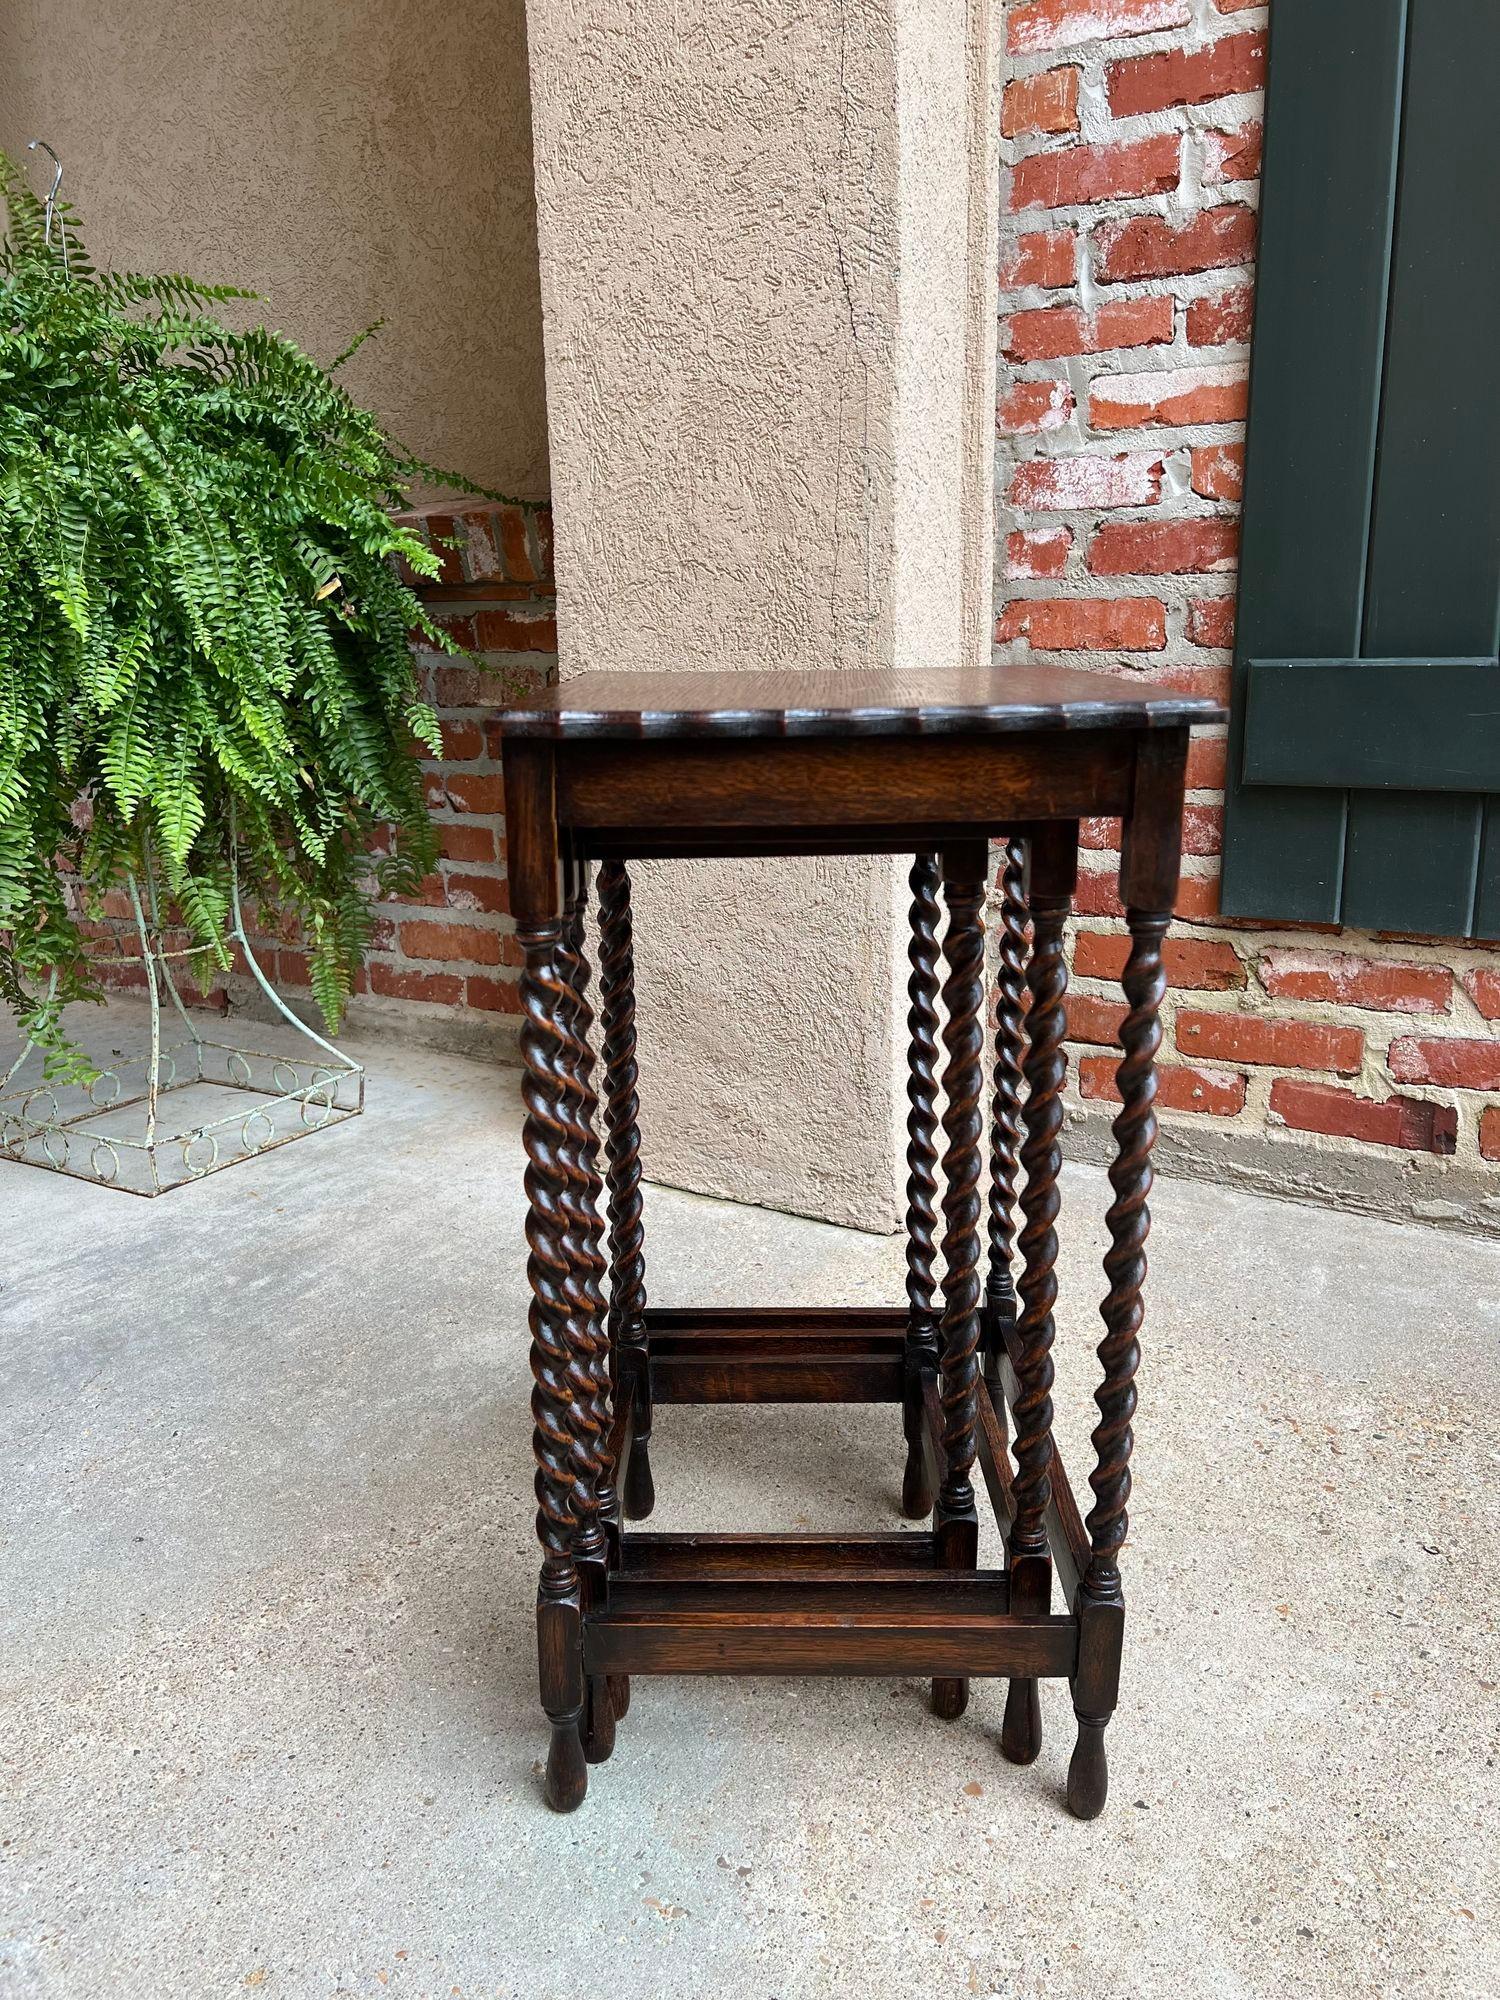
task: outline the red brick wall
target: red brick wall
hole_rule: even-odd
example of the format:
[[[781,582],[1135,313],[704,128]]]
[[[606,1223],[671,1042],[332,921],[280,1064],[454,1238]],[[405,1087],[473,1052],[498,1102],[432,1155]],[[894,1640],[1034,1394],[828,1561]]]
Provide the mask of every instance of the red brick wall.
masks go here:
[[[997,658],[1086,666],[1228,695],[1251,316],[1267,9],[1251,0],[1017,0],[1008,13],[1000,339]],[[1225,745],[1221,737],[1196,742],[1161,1086],[1166,1122],[1303,1136],[1325,1151],[1387,1149],[1500,1161],[1500,961],[1481,947],[1301,928],[1274,932],[1216,919]],[[1085,1101],[1112,1095],[1116,980],[1124,949],[1114,885],[1117,825],[1102,821],[1086,827],[1072,1018],[1076,1086]]]
[[[440,865],[414,900],[391,900],[382,908],[350,1026],[410,1016],[430,1033],[437,1020],[476,1028],[519,1012],[519,957],[510,916],[503,838],[503,795],[498,736],[491,714],[507,693],[556,673],[556,629],[550,511],[479,504],[459,511],[446,507],[422,508],[408,517],[443,558],[441,579],[420,585],[434,619],[483,659],[485,669],[418,647],[422,684],[442,723],[446,757],[441,763],[425,759],[429,796],[441,837]],[[306,993],[307,963],[294,942],[278,942],[270,975],[296,1002]]]
[[[550,511],[477,505],[460,512],[427,508],[410,517],[444,559],[441,579],[422,588],[434,619],[483,659],[487,670],[420,649],[417,656],[425,689],[443,723],[445,761],[426,765],[430,798],[441,836],[443,858],[419,902],[390,904],[366,970],[370,992],[390,1002],[418,1002],[490,1016],[517,1013],[519,957],[510,916],[503,839],[503,791],[494,710],[509,692],[555,677],[557,644]]]

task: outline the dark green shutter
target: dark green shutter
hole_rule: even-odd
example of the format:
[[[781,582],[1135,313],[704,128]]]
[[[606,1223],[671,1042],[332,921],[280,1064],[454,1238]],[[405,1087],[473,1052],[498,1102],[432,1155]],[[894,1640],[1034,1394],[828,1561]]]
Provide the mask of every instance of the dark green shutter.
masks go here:
[[[1449,935],[1500,937],[1500,155],[1500,0],[1283,0],[1272,11],[1263,202],[1222,892],[1226,914]]]

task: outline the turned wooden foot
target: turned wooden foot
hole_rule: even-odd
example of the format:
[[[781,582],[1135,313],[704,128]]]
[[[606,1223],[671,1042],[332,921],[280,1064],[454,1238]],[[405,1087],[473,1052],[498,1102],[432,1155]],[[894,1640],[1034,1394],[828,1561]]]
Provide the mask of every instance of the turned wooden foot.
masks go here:
[[[611,1675],[607,1677],[610,1696],[616,1721],[623,1720],[628,1712],[630,1703],[630,1679],[628,1675]]]
[[[1108,1772],[1104,1738],[1107,1718],[1097,1719],[1079,1715],[1077,1740],[1069,1768],[1066,1797],[1069,1811],[1078,1819],[1091,1820],[1099,1816],[1106,1802],[1108,1790]]]
[[[934,1498],[928,1479],[923,1451],[919,1442],[909,1443],[907,1459],[902,1483],[901,1510],[903,1517],[909,1520],[924,1520],[932,1511]]]
[[[607,1679],[602,1676],[590,1676],[587,1682],[582,1737],[585,1760],[591,1764],[605,1762],[614,1750],[616,1713]]]
[[[968,1706],[969,1682],[964,1678],[943,1678],[932,1680],[930,1703],[933,1714],[945,1720],[955,1720],[962,1716]]]
[[[548,1805],[558,1812],[571,1812],[583,1802],[587,1789],[587,1765],[580,1727],[581,1715],[580,1710],[570,1718],[552,1718],[552,1732],[544,1783],[544,1792]]]
[[[655,1501],[655,1490],[649,1455],[649,1438],[637,1435],[632,1439],[622,1491],[623,1511],[627,1520],[645,1520],[653,1512]]]
[[[1012,1679],[1009,1684],[1000,1740],[1002,1753],[1008,1761],[1022,1766],[1032,1763],[1039,1754],[1042,1743],[1042,1725],[1038,1682],[1034,1679]]]

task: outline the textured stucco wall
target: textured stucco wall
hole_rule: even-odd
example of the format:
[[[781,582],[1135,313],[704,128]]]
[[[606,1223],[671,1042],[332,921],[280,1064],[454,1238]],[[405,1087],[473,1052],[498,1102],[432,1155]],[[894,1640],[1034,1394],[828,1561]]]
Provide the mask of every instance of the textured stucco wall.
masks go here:
[[[896,317],[897,188],[893,34],[884,7],[854,0],[843,17],[823,0],[774,0],[758,10],[676,11],[655,0],[531,0],[530,34],[553,460],[568,486],[557,524],[564,662],[721,667],[789,659],[835,666],[890,653],[891,452],[890,352]]]
[[[995,126],[999,72],[998,0],[926,0],[896,8],[899,309],[896,323],[893,566],[889,582],[895,638],[893,664],[906,670],[960,657],[984,662],[989,657],[994,513],[994,278],[997,238]]]
[[[876,0],[780,0],[725,15],[672,9],[656,0],[530,0],[528,13],[555,509],[561,670],[953,663],[965,642],[987,653],[987,513],[993,406],[971,364],[992,342],[992,292],[971,327],[969,165],[977,142],[981,215],[989,215],[993,118],[975,117],[965,48],[990,8],[951,0],[894,10]],[[879,1229],[895,1226],[903,1177],[898,993],[900,868],[884,860],[643,868],[638,917],[644,1147],[654,1177]]]
[[[386,329],[351,362],[344,380],[413,448],[436,463],[528,497],[546,494],[548,470],[523,0],[467,0],[462,9],[391,0],[316,6],[305,0],[128,0],[7,0],[0,8],[0,144],[16,156],[39,133],[64,157],[67,193],[82,207],[96,263],[176,269],[253,286],[271,297],[267,318],[326,361],[369,321],[384,316]]]

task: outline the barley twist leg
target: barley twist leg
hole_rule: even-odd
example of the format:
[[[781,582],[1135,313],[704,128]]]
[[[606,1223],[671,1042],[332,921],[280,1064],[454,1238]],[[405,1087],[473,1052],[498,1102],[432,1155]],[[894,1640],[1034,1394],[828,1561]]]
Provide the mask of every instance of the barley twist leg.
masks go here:
[[[944,853],[943,870],[948,926],[944,942],[944,1070],[943,1243],[944,1273],[940,1368],[944,1469],[934,1517],[938,1562],[948,1568],[972,1568],[977,1561],[977,1516],[973,1486],[979,1373],[981,1172],[983,1134],[984,958],[983,908],[988,864],[987,846],[967,844]],[[932,1704],[937,1714],[960,1715],[968,1699],[967,1680],[943,1676],[932,1683]]]
[[[907,1269],[908,1326],[906,1335],[903,1416],[907,1455],[902,1488],[902,1512],[907,1519],[926,1518],[933,1506],[923,1444],[925,1422],[922,1374],[939,1368],[940,1351],[935,1284],[937,1221],[937,1100],[939,952],[938,943],[940,864],[936,855],[917,855],[910,873],[909,1001],[908,1026]]]
[[[1104,1260],[1108,1289],[1100,1310],[1106,1330],[1097,1350],[1103,1376],[1094,1396],[1100,1415],[1092,1437],[1096,1463],[1089,1477],[1095,1500],[1086,1520],[1092,1553],[1082,1588],[1088,1612],[1124,1614],[1118,1554],[1127,1536],[1137,1372],[1152,1178],[1151,1154],[1157,1131],[1155,1057],[1161,1041],[1160,1010],[1166,987],[1161,948],[1170,913],[1131,908],[1126,912],[1131,944],[1122,982],[1128,1010],[1121,1028],[1122,1059],[1116,1072],[1121,1105],[1112,1127],[1117,1152],[1108,1174],[1114,1195],[1106,1219],[1110,1243]],[[1093,1818],[1103,1809],[1109,1784],[1103,1734],[1111,1712],[1102,1705],[1077,1707],[1078,1738],[1068,1774],[1068,1804],[1077,1817]]]

